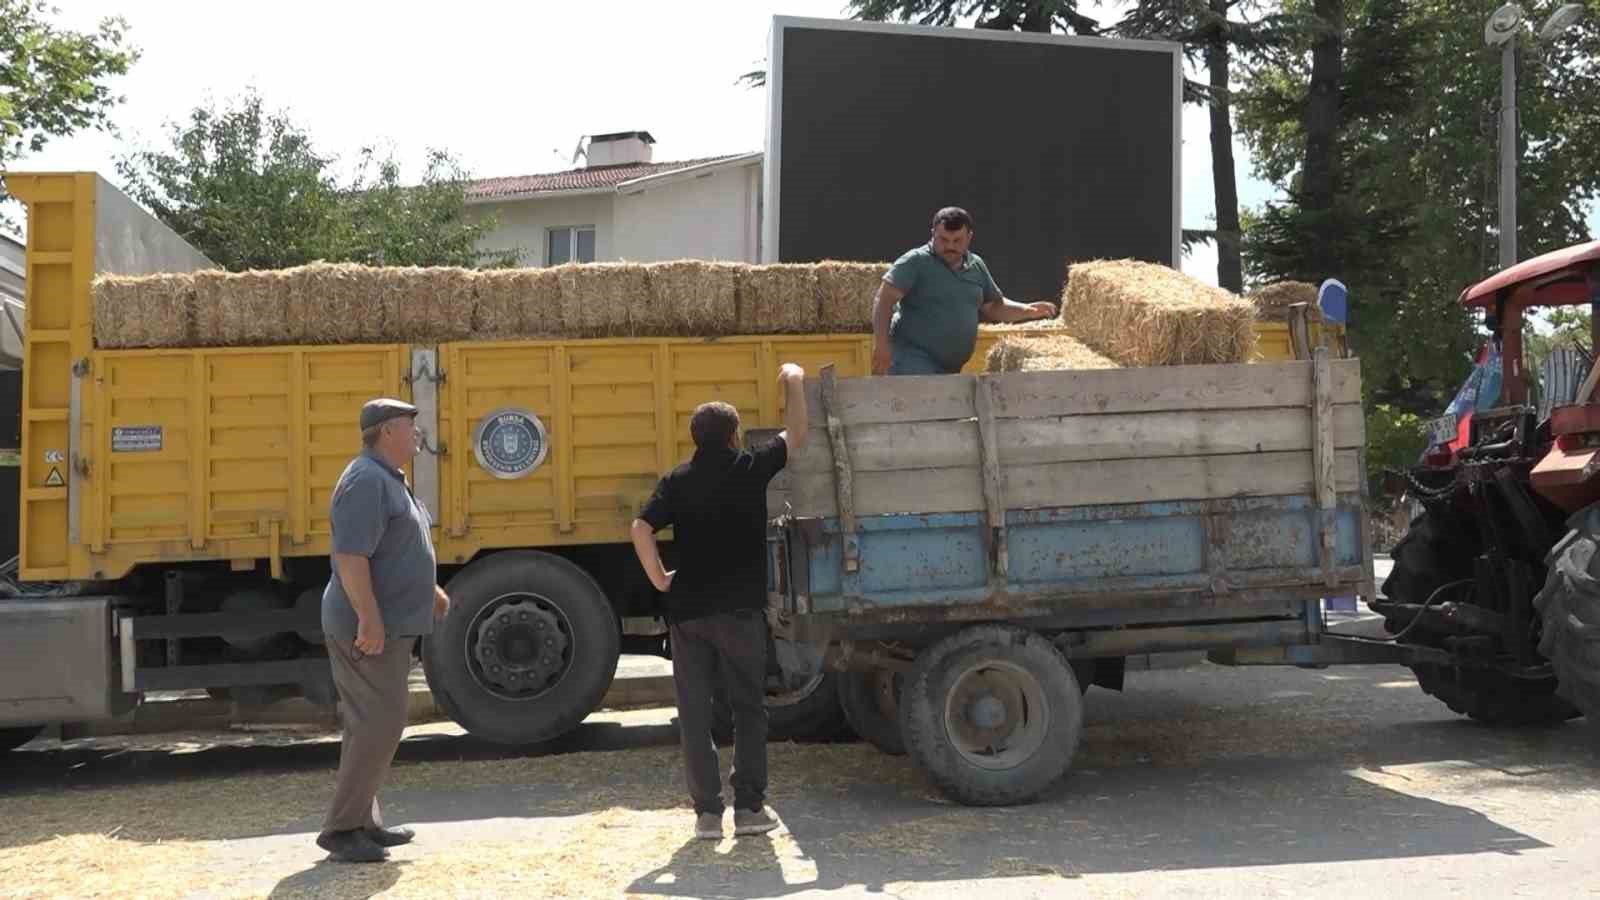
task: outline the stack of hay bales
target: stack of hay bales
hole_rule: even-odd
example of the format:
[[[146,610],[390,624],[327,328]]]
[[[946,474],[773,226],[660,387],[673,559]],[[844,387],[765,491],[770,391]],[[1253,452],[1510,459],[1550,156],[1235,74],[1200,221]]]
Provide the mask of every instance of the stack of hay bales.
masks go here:
[[[1073,335],[1095,351],[1126,367],[1240,363],[1248,361],[1254,350],[1255,305],[1227,291],[1206,284],[1166,266],[1127,260],[1078,263],[1070,267],[1060,320]]]
[[[819,322],[820,330],[825,333],[870,332],[872,327],[872,308],[878,287],[889,270],[889,265],[884,263],[861,263],[825,261],[815,267],[818,294],[820,299]]]
[[[736,328],[739,281],[744,265],[685,260],[650,264],[645,267],[648,286],[644,304],[635,311],[635,332],[639,334],[693,336],[731,334]]]
[[[552,337],[562,333],[562,313],[560,272],[556,269],[501,269],[476,272],[473,279],[476,299],[472,332],[475,338],[483,340],[498,340],[531,337]]]
[[[1288,317],[1288,309],[1295,304],[1305,303],[1316,309],[1318,302],[1318,287],[1309,283],[1296,281],[1283,281],[1259,289],[1249,294],[1246,298],[1255,305],[1258,318],[1265,321],[1286,321]]]
[[[93,330],[101,347],[111,349],[142,347],[187,347],[194,343],[195,276],[189,273],[122,277],[103,279],[96,283],[94,291]]]

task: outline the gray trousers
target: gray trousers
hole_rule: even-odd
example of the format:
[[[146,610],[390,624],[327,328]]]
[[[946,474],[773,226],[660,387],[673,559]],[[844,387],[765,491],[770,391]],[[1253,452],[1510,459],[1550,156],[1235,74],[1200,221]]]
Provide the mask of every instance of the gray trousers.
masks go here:
[[[734,791],[736,810],[760,810],[764,805],[768,779],[767,746],[768,725],[765,698],[768,623],[764,611],[750,610],[701,617],[670,626],[673,672],[677,698],[680,736],[690,794],[696,813],[722,814],[725,808],[721,790],[720,766],[713,734],[713,697],[719,693],[728,700],[733,712],[735,755],[730,781]]]
[[[383,827],[377,796],[389,770],[408,719],[409,675],[416,636],[387,639],[382,653],[374,656],[357,655],[353,643],[329,637],[326,643],[333,676],[339,695],[339,707],[343,730],[339,767],[333,802],[323,828],[324,833]]]

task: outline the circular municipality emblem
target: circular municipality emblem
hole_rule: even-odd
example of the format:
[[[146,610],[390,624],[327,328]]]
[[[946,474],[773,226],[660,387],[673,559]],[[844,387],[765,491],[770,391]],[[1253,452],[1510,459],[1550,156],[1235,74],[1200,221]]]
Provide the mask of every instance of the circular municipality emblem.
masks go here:
[[[533,413],[519,408],[502,408],[483,417],[478,424],[474,436],[474,451],[479,464],[493,476],[503,479],[513,479],[525,476],[540,466],[545,460],[548,450],[548,436],[544,425]]]

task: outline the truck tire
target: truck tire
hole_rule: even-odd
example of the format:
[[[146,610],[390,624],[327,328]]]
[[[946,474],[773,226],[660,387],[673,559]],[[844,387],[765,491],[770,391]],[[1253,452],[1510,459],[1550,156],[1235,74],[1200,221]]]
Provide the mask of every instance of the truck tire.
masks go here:
[[[0,728],[0,753],[8,752],[19,748],[28,743],[40,734],[45,726],[39,725],[37,726],[11,726]]]
[[[850,671],[841,674],[839,684],[840,703],[845,720],[856,734],[887,755],[906,755],[907,750],[901,730],[898,712],[905,676],[884,668],[867,671]]]
[[[1037,633],[1012,626],[985,625],[968,628],[923,650],[904,686],[900,709],[901,729],[910,755],[946,795],[965,805],[996,806],[1029,802],[1063,775],[1069,766],[1082,734],[1083,696],[1071,666],[1054,645]]]
[[[451,579],[446,589],[453,601],[448,616],[423,643],[423,669],[438,706],[471,734],[500,744],[526,744],[549,740],[573,729],[600,704],[615,675],[620,645],[619,623],[607,598],[592,577],[567,559],[543,552],[522,550],[497,553],[468,565]]]
[[[1497,726],[1525,726],[1560,723],[1578,714],[1572,706],[1556,694],[1556,678],[1522,679],[1488,668],[1460,668],[1424,663],[1410,666],[1423,692],[1444,702],[1451,710],[1481,723]],[[1393,551],[1394,567],[1382,590],[1385,596],[1396,602],[1426,604],[1442,587],[1454,581],[1472,577],[1479,544],[1476,536],[1464,530],[1460,523],[1426,511],[1415,519]],[[1387,619],[1384,626],[1394,634],[1402,630],[1402,625]]]
[[[1600,542],[1600,506],[1592,506],[1574,518],[1578,526],[1551,551],[1546,585],[1534,602],[1541,615],[1543,626],[1539,650],[1551,663],[1556,675],[1558,695],[1570,702],[1586,717],[1596,737],[1600,739],[1600,562],[1596,547]]]

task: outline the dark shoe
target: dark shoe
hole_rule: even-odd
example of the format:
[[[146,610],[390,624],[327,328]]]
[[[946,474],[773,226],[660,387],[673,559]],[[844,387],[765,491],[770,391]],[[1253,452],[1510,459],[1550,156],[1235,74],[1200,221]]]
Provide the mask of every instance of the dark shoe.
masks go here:
[[[702,813],[696,816],[695,838],[706,840],[721,840],[723,836],[722,816],[720,814]]]
[[[735,836],[748,836],[768,833],[776,829],[780,823],[774,811],[770,807],[764,806],[759,810],[735,810]]]
[[[393,827],[391,828],[367,828],[364,833],[377,845],[384,848],[395,847],[411,843],[416,836],[412,829],[404,827]]]
[[[381,862],[388,857],[387,851],[374,842],[364,831],[359,829],[319,834],[316,840],[317,845],[328,852],[335,861],[355,863],[370,863]]]

